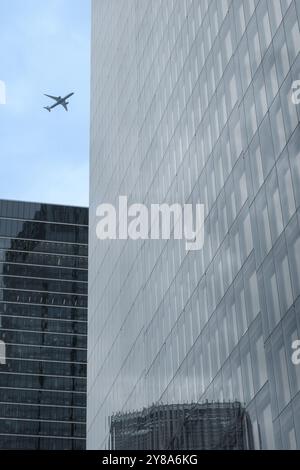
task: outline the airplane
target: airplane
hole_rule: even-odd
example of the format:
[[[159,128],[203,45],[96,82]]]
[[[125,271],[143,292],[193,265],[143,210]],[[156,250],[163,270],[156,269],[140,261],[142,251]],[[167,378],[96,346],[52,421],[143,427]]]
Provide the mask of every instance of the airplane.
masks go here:
[[[62,105],[67,112],[68,110],[67,105],[70,103],[66,100],[75,94],[73,93],[71,93],[69,94],[63,98],[61,96],[57,97],[45,94],[45,96],[46,96],[56,101],[56,102],[54,105],[45,107],[43,108],[50,112],[51,112],[52,109],[59,105]]]

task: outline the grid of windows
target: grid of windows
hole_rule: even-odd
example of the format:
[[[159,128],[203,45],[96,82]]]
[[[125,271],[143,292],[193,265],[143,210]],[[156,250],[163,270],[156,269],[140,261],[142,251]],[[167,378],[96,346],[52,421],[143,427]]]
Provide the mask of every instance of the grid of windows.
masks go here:
[[[92,110],[90,204],[88,400],[88,448],[105,448],[108,444],[108,415],[149,406],[156,402],[167,404],[209,400],[238,400],[246,405],[252,421],[256,448],[300,448],[300,370],[291,363],[291,344],[300,334],[300,210],[300,109],[291,100],[292,81],[300,78],[300,2],[290,0],[93,0],[92,64]],[[115,204],[122,194],[128,195],[129,203],[205,203],[205,242],[203,251],[187,253],[181,241],[98,241],[96,237],[96,206],[104,201]]]
[[[0,365],[0,449],[39,449],[58,450],[85,449],[86,403],[87,318],[87,280],[88,209],[80,208],[8,201],[0,200],[0,339],[5,343],[6,355],[6,365]]]

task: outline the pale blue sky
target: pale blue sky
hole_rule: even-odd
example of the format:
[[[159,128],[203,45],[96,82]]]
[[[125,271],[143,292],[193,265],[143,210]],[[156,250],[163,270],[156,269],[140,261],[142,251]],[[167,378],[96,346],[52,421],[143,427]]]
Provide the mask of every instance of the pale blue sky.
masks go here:
[[[77,205],[88,205],[89,119],[90,43],[90,0],[0,0],[0,80],[4,81],[6,86],[6,105],[0,104],[0,198]],[[75,91],[75,95],[71,98],[68,113],[61,107],[57,107],[50,114],[42,107],[53,103],[43,93],[59,96]]]

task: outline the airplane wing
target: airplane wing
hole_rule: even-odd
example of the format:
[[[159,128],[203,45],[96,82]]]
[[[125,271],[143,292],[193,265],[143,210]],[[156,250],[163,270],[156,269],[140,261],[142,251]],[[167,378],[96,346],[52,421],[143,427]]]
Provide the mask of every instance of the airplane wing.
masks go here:
[[[45,96],[46,96],[54,100],[58,101],[60,98],[58,97],[53,96],[45,94]]]
[[[61,103],[65,110],[68,111],[67,104],[65,103]]]

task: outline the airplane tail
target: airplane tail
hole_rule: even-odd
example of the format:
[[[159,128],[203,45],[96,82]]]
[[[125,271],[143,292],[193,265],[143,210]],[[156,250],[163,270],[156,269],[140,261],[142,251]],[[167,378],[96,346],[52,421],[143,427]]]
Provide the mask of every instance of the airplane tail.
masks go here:
[[[51,111],[50,107],[44,107],[44,109],[45,109],[50,112],[51,112]]]

